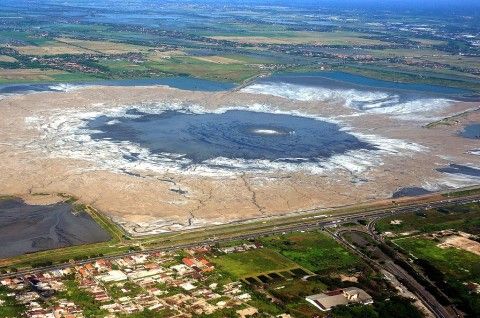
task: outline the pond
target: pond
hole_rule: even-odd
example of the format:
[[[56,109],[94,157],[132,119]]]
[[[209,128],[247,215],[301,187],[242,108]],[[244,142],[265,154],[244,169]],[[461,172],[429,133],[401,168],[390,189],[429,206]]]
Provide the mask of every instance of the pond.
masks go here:
[[[60,203],[42,206],[38,205],[29,205],[18,199],[7,199],[0,201],[0,242],[2,243],[0,247],[0,258],[11,257],[39,251],[63,247],[107,241],[111,238],[108,233],[100,226],[95,222],[87,212],[74,213],[73,205],[65,203]]]

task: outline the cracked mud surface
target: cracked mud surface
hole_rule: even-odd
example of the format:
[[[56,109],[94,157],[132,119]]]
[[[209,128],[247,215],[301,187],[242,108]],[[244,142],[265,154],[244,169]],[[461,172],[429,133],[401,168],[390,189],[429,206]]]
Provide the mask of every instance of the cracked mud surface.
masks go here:
[[[5,98],[0,103],[0,193],[19,196],[36,201],[34,193],[68,193],[106,213],[134,234],[146,234],[276,215],[299,211],[347,205],[390,197],[398,188],[415,186],[436,189],[473,184],[475,180],[457,180],[435,170],[451,163],[479,166],[480,157],[471,151],[480,148],[478,140],[461,138],[458,133],[465,124],[480,121],[479,111],[455,119],[455,122],[426,129],[423,122],[400,120],[384,114],[358,114],[353,110],[342,106],[340,102],[296,101],[265,95],[249,94],[240,92],[222,93],[191,92],[161,87],[137,88],[94,87],[63,93],[43,93]],[[108,170],[108,162],[100,162],[93,153],[87,158],[53,155],[54,150],[63,146],[51,142],[42,132],[42,128],[31,122],[31,118],[47,118],[51,115],[70,111],[83,112],[97,111],[103,107],[116,107],[159,101],[201,105],[205,109],[256,104],[269,105],[285,111],[291,110],[337,120],[359,133],[393,140],[391,150],[382,152],[372,158],[359,156],[352,162],[338,162],[335,168],[315,173],[299,170],[255,172],[243,171],[232,174],[202,174],[142,169],[118,171]],[[445,117],[477,107],[479,103],[456,103],[440,115]],[[417,145],[415,149],[402,148],[399,141]],[[56,199],[45,197],[45,205]],[[363,161],[370,161],[364,165],[356,164]]]

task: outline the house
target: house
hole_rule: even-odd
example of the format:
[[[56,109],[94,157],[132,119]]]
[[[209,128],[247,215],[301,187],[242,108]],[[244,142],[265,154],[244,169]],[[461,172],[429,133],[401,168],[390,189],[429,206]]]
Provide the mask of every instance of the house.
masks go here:
[[[207,260],[204,258],[199,258],[201,259],[195,258],[183,258],[182,261],[185,265],[193,269],[198,272],[202,272],[212,271],[214,268],[212,264]]]
[[[111,282],[115,282],[127,280],[127,275],[121,271],[119,270],[113,270],[106,273],[107,274],[97,276],[97,279],[101,281],[106,283]]]
[[[254,315],[258,314],[258,310],[256,308],[252,307],[247,307],[247,308],[239,310],[236,311],[236,312],[241,318],[245,318],[254,316]]]
[[[191,283],[189,282],[188,282],[178,285],[185,290],[188,291],[192,290],[196,288],[196,286],[195,286]]]
[[[351,303],[362,304],[372,304],[373,300],[371,296],[363,290],[359,288],[353,287],[348,288],[335,290],[333,291],[328,291],[324,293],[308,296],[306,298],[307,301],[319,309],[323,311],[328,311],[332,308],[336,306],[343,305],[347,305]]]
[[[182,261],[186,266],[191,267],[195,265],[195,261],[193,259],[189,258],[183,258]]]
[[[180,275],[185,275],[187,273],[191,272],[191,269],[187,266],[183,264],[178,264],[180,265],[171,266],[170,269],[174,270],[176,272]]]

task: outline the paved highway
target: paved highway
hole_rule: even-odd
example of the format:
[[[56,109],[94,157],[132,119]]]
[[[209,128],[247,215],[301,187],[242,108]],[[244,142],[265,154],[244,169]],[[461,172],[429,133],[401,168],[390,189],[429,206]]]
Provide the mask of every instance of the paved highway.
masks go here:
[[[335,233],[331,233],[334,238],[340,243],[357,254],[379,271],[382,269],[388,272],[392,275],[396,277],[399,282],[406,284],[407,289],[415,295],[430,311],[433,314],[438,318],[447,318],[454,317],[430,292],[426,290],[424,286],[417,282],[415,278],[413,277],[400,266],[395,263],[391,258],[380,250],[376,251],[382,254],[381,259],[383,262],[371,258],[344,238],[343,234],[357,231],[359,230],[343,230]]]
[[[435,208],[453,204],[463,204],[473,202],[478,202],[480,199],[480,195],[471,196],[438,201],[426,203],[414,204],[400,207],[384,209],[376,209],[348,215],[343,215],[329,217],[321,220],[317,218],[304,219],[298,224],[283,226],[272,226],[272,228],[253,233],[236,235],[225,238],[211,238],[190,243],[180,244],[174,244],[167,246],[146,249],[141,251],[134,251],[107,256],[97,257],[86,260],[78,261],[32,269],[23,270],[13,273],[1,274],[0,279],[13,276],[26,275],[75,266],[82,265],[101,259],[113,259],[131,255],[153,252],[169,251],[181,249],[186,249],[204,245],[213,245],[217,243],[227,242],[237,240],[253,239],[264,236],[299,231],[306,231],[316,229],[336,226],[344,223],[355,222],[362,219],[373,218],[379,218],[404,213],[413,212],[427,208]]]

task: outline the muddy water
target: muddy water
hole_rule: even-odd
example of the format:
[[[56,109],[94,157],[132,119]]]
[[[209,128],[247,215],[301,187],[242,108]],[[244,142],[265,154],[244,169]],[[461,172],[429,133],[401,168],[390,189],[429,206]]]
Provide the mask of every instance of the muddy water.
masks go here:
[[[65,203],[60,203],[46,206],[28,205],[18,199],[0,200],[0,258],[10,257],[45,250],[63,247],[106,241],[110,239],[109,234],[94,221],[87,213],[83,212],[78,214],[74,213],[72,205]]]

